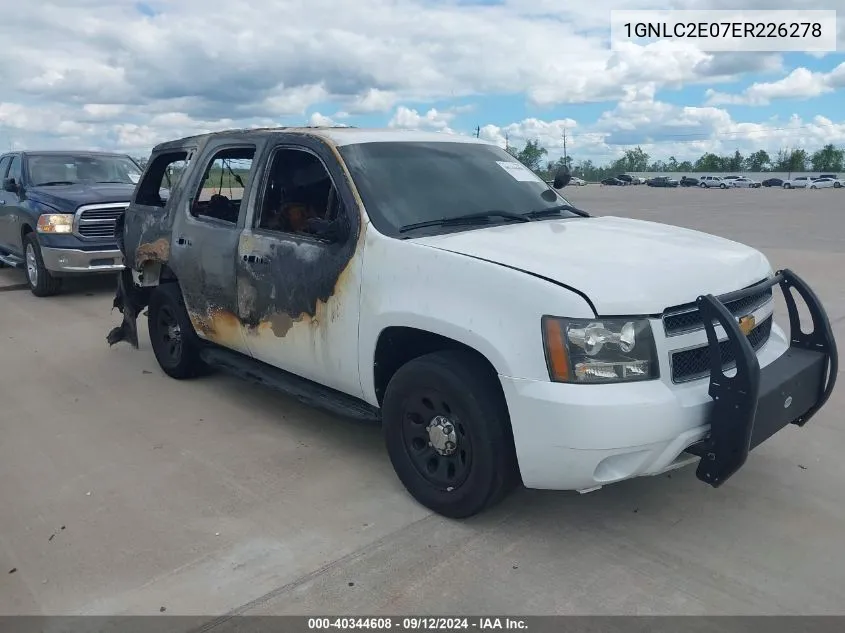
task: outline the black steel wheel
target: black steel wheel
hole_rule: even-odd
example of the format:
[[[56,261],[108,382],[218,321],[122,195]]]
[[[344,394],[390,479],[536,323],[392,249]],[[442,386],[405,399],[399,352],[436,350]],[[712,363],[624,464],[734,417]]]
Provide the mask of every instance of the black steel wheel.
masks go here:
[[[461,485],[466,481],[472,465],[472,439],[456,410],[449,404],[450,396],[433,389],[418,388],[410,393],[405,402],[401,418],[404,445],[409,459],[421,477],[434,487],[445,491]]]
[[[200,343],[187,314],[179,287],[177,283],[166,283],[155,288],[150,298],[148,314],[149,335],[154,354],[162,370],[168,375],[177,379],[190,378],[198,375],[206,368],[199,355]]]
[[[464,518],[478,513],[500,501],[520,479],[506,402],[495,373],[483,359],[470,352],[450,350],[428,354],[409,361],[396,372],[388,384],[382,406],[383,429],[388,453],[397,475],[410,494],[421,504],[439,514],[452,518]]]

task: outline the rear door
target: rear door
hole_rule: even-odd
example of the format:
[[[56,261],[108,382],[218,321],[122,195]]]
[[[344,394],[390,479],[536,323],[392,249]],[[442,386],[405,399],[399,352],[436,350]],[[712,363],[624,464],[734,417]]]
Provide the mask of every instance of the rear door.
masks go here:
[[[252,355],[259,360],[356,397],[361,397],[357,350],[361,263],[358,243],[361,230],[360,208],[335,150],[316,136],[282,134],[277,136],[261,163],[264,169],[251,202],[246,226],[241,237],[238,253],[238,299],[240,315],[246,327],[245,334]]]
[[[238,244],[244,222],[247,197],[252,177],[252,166],[259,149],[258,143],[240,143],[212,138],[206,148],[192,160],[196,163],[190,171],[192,180],[185,183],[174,221],[171,242],[170,264],[178,276],[187,310],[195,329],[200,337],[241,353],[249,354],[238,313],[237,268]]]

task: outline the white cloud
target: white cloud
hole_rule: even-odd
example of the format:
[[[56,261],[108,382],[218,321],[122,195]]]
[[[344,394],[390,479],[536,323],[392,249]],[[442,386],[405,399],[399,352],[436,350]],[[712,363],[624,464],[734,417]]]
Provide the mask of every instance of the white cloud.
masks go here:
[[[719,8],[730,0],[595,0],[589,3],[564,3],[557,0],[506,0],[494,5],[428,0],[360,0],[357,4],[335,0],[260,0],[233,9],[223,0],[156,0],[154,18],[141,14],[133,0],[68,0],[57,4],[21,3],[0,22],[0,33],[7,55],[0,69],[4,103],[0,104],[0,142],[43,147],[93,146],[145,153],[153,142],[222,127],[305,123],[325,119],[355,124],[355,116],[381,117],[394,123],[455,132],[455,118],[470,106],[430,108],[427,104],[471,101],[479,95],[520,95],[538,106],[622,100],[695,83],[715,86],[750,73],[783,72],[779,55],[705,54],[681,43],[661,43],[614,52],[607,50],[608,11],[613,8]],[[842,0],[745,0],[745,4],[767,8],[815,8]],[[534,119],[535,123],[520,123],[526,134],[560,135],[551,122]],[[582,142],[588,125],[583,121],[572,143]]]
[[[781,99],[808,99],[832,92],[845,86],[845,62],[829,72],[813,72],[803,67],[796,68],[786,76],[778,81],[770,82],[754,83],[740,94],[731,94],[708,89],[707,94],[707,103],[711,105],[725,105],[729,104],[746,105],[768,105],[772,100]]]
[[[454,112],[441,112],[434,108],[429,110],[423,114],[418,113],[416,109],[410,109],[400,105],[388,123],[388,127],[404,128],[409,129],[431,129],[448,133],[455,133],[449,126],[449,122],[454,118]]]

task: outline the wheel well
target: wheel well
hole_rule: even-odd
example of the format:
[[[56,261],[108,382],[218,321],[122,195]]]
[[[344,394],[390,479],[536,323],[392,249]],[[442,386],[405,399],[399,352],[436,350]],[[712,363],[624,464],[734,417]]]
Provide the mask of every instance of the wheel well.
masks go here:
[[[448,350],[462,350],[477,356],[488,368],[492,376],[496,377],[497,373],[495,368],[488,358],[473,348],[453,339],[419,329],[406,327],[388,327],[380,334],[376,348],[373,367],[375,391],[379,405],[381,405],[387,385],[397,370],[409,361],[429,353]]]
[[[27,234],[32,232],[33,230],[28,224],[24,224],[21,229],[21,241],[22,243],[24,239]]]

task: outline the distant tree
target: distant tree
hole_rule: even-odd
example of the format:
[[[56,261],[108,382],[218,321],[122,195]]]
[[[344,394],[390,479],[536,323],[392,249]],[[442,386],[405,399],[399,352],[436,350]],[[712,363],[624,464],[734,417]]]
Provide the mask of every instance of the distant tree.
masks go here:
[[[805,170],[808,162],[807,152],[803,149],[793,149],[789,156],[788,163],[789,167],[789,171],[801,171]]]
[[[768,153],[764,150],[758,150],[748,156],[745,160],[745,170],[756,172],[764,171],[770,166],[771,160]]]
[[[833,144],[827,144],[822,148],[813,153],[810,158],[813,171],[828,171],[837,172],[845,169],[845,150],[836,148]]]
[[[721,171],[721,162],[720,157],[713,153],[708,152],[701,156],[695,163],[695,171],[703,172],[706,171]]]
[[[737,149],[732,157],[727,160],[728,166],[728,170],[733,171],[738,171],[742,170],[744,163],[744,159],[741,153]]]
[[[540,171],[542,158],[547,154],[547,150],[543,147],[539,145],[539,141],[535,140],[533,141],[529,140],[523,148],[514,156],[523,164],[534,171]]]
[[[668,171],[675,172],[679,170],[679,164],[675,156],[670,156],[670,157],[666,166]]]
[[[685,171],[690,172],[694,171],[694,166],[690,161],[686,160],[678,164],[676,171]]]
[[[662,160],[658,160],[653,162],[652,162],[647,171],[655,172],[659,172],[674,171],[669,168],[668,163]]]

